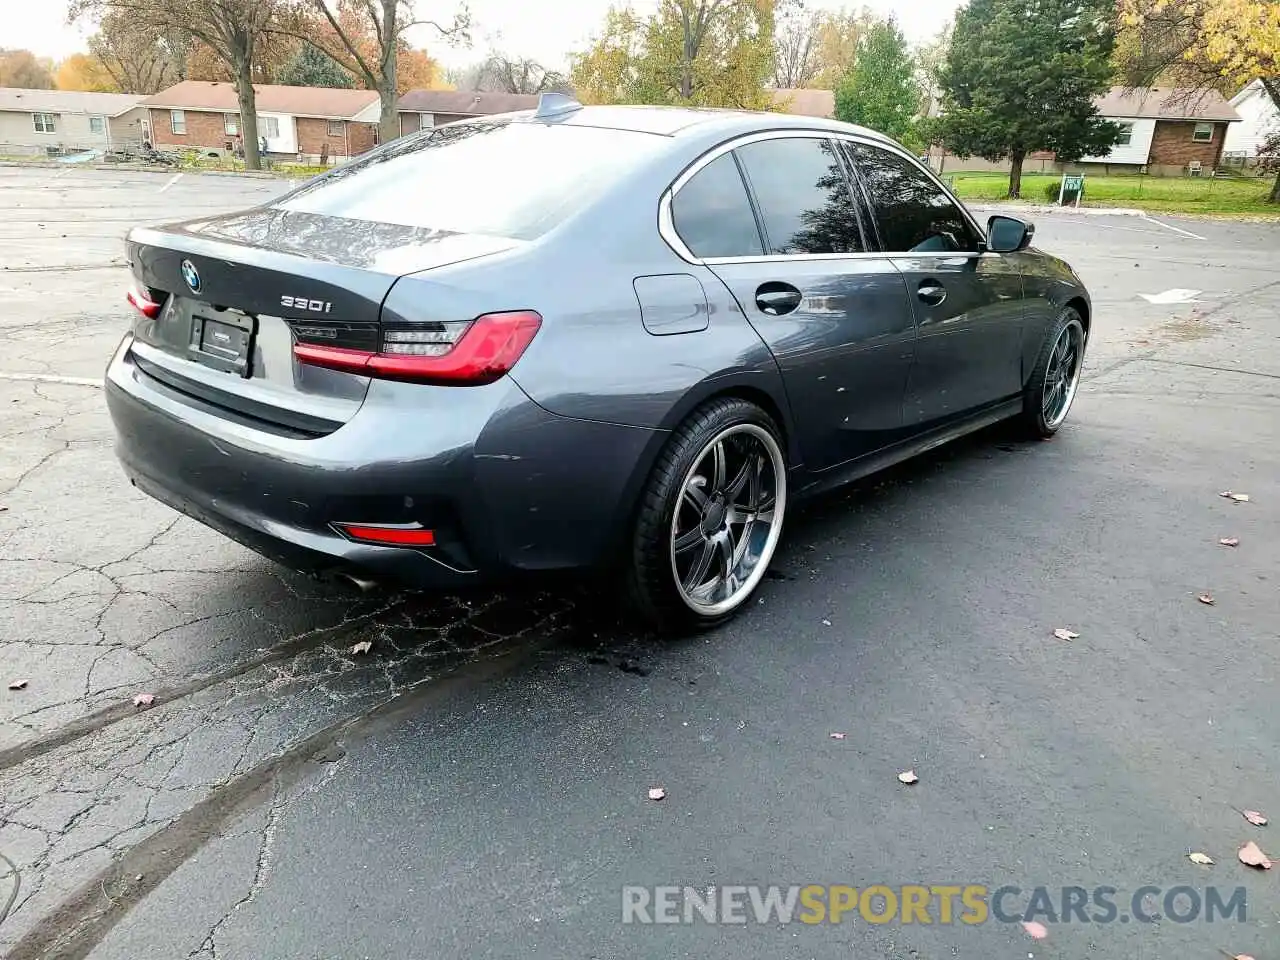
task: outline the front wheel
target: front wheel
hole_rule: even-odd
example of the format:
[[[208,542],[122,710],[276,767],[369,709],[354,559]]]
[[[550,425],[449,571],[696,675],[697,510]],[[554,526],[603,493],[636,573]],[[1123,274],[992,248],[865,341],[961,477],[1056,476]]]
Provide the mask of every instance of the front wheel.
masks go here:
[[[729,618],[746,603],[763,578],[778,543],[787,505],[787,471],[778,427],[764,410],[744,400],[728,398],[711,402],[695,411],[675,432],[659,458],[644,493],[634,532],[629,573],[630,593],[641,613],[659,628],[711,627]]]
[[[1048,438],[1055,434],[1067,417],[1076,395],[1082,371],[1086,339],[1080,315],[1075,309],[1068,307],[1061,312],[1051,329],[1024,392],[1022,419],[1029,432],[1035,437]]]

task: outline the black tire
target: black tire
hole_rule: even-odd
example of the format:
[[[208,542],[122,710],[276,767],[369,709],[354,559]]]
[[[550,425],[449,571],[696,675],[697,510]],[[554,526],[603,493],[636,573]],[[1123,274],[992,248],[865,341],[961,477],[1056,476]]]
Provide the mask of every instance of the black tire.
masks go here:
[[[652,625],[664,631],[680,632],[715,626],[731,618],[744,607],[762,579],[775,550],[785,516],[787,499],[785,446],[780,429],[768,413],[755,404],[736,398],[719,398],[700,406],[675,430],[661,452],[642,493],[632,535],[627,572],[627,588],[633,607]],[[681,549],[712,556],[711,568],[700,568],[706,576],[722,566],[728,571],[723,589],[730,594],[714,603],[714,591],[704,609],[681,581],[679,572]],[[707,481],[701,489],[712,491],[703,508],[705,523],[694,523],[677,539],[677,524],[697,516],[700,508],[686,496],[686,485],[697,495],[699,479]],[[754,511],[739,506],[731,488],[750,471],[759,478],[746,481],[757,499]],[[759,556],[747,575],[738,579],[733,561],[739,549],[744,549],[741,570],[746,571],[750,556]],[[717,509],[726,510],[723,530],[729,533],[727,547],[723,535],[705,533],[721,523]],[[715,473],[718,462],[725,500],[706,473]],[[676,541],[700,536],[706,541],[682,549]],[[767,456],[771,480],[748,463],[764,463]],[[684,580],[698,580],[693,559]],[[773,507],[766,510],[771,486]],[[736,543],[731,531],[740,522]],[[749,521],[731,519],[751,516]]]
[[[1019,419],[1023,428],[1032,438],[1048,439],[1057,433],[1069,412],[1076,393],[1087,340],[1080,314],[1071,306],[1062,310],[1050,328],[1030,377],[1024,389],[1022,414]],[[1059,403],[1047,404],[1050,399],[1045,392],[1060,380],[1062,372],[1058,366],[1058,353],[1065,334],[1073,343],[1066,349],[1074,351],[1074,360],[1060,387],[1065,396],[1065,408]]]

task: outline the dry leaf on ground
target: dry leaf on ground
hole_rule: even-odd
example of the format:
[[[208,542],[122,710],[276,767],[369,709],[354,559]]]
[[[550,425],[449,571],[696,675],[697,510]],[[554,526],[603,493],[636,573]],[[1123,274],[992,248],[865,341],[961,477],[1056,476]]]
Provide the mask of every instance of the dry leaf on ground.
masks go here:
[[[917,783],[919,779],[913,770],[908,770],[898,774],[898,780],[902,783],[908,785]]]
[[[1243,864],[1265,870],[1272,869],[1273,863],[1255,842],[1250,841],[1240,848],[1238,852],[1239,859]]]
[[[1242,493],[1238,493],[1228,490],[1220,493],[1221,497],[1230,499],[1237,502],[1249,502],[1250,498],[1248,494]]]
[[[846,734],[842,732],[833,732],[829,735],[831,739],[838,740],[843,740],[846,738]]]
[[[666,798],[666,792],[664,788],[660,787],[649,788],[648,795],[648,799],[655,801],[660,801]]]
[[[1213,859],[1202,853],[1198,852],[1192,852],[1187,856],[1190,861],[1199,865],[1210,865],[1214,864]]]
[[[1053,635],[1059,640],[1068,641],[1074,640],[1080,636],[1079,633],[1063,628],[1058,628],[1053,631]]]
[[[150,693],[139,693],[133,699],[133,706],[141,708],[146,708],[152,706],[155,701],[155,695]]]
[[[350,649],[351,655],[358,655],[370,653],[372,646],[372,642],[366,640],[354,644]]]
[[[19,679],[10,682],[8,685],[8,690],[22,690],[27,686],[29,681],[26,679]]]
[[[1250,823],[1259,826],[1266,826],[1269,822],[1267,817],[1259,811],[1245,810],[1241,813]]]
[[[1043,924],[1032,921],[1030,922],[1023,922],[1022,925],[1029,936],[1037,940],[1042,940],[1048,937],[1048,930]]]
[[[1197,598],[1200,603],[1207,605],[1216,605],[1216,600],[1211,594],[1200,594]]]
[[[1226,538],[1221,538],[1218,544],[1229,547],[1238,547],[1240,543],[1239,538],[1231,537]]]

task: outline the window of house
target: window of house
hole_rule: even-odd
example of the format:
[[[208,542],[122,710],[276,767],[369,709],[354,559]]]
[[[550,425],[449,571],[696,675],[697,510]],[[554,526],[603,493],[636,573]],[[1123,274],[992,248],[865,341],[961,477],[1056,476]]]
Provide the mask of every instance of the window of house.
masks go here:
[[[915,164],[899,154],[874,146],[859,143],[854,149],[859,169],[870,193],[883,246],[886,252],[973,252],[978,250],[980,238],[956,204],[937,183]]]
[[[343,126],[343,122],[339,120],[329,120],[327,124],[327,135],[330,137],[342,137],[344,133]]]
[[[1192,139],[1197,142],[1212,142],[1214,135],[1214,123],[1197,123],[1195,126]]]
[[[182,110],[170,110],[171,132],[176,135],[185,135],[186,131],[186,125],[185,112]]]
[[[1117,123],[1119,130],[1119,137],[1116,142],[1115,146],[1130,146],[1132,142],[1132,137],[1134,129],[1134,123]]]
[[[743,180],[732,155],[727,153],[711,162],[691,178],[674,196],[671,207],[673,224],[682,241],[696,257],[760,256],[763,252],[759,232]]]
[[[270,117],[258,116],[258,132],[260,137],[264,137],[269,140],[274,140],[280,138],[280,125],[279,118],[272,116]]]
[[[96,135],[101,135],[105,134],[106,128],[105,118],[100,116],[89,118],[89,125],[91,134]]]
[[[240,131],[240,120],[239,115],[228,114],[224,114],[224,133],[228,136],[237,136]]]
[[[34,128],[36,133],[54,133],[56,129],[56,115],[45,113],[34,113],[33,118]]]

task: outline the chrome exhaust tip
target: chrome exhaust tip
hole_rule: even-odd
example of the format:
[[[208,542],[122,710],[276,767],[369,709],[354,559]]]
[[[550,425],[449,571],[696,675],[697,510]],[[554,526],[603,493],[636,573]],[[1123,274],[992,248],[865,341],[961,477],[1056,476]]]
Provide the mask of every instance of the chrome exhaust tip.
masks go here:
[[[348,571],[340,571],[335,574],[336,578],[356,588],[363,593],[370,593],[377,589],[379,585],[377,581],[356,574]]]

